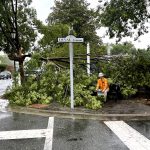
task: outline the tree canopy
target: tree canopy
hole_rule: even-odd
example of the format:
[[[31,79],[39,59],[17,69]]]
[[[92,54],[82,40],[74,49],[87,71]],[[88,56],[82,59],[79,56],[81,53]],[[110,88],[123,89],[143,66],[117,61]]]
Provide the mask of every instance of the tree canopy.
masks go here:
[[[149,1],[145,0],[112,0],[108,1],[108,0],[106,2],[102,4],[102,1],[100,1],[101,7],[101,12],[100,18],[102,26],[108,27],[108,33],[111,38],[116,36],[118,39],[119,40],[123,37],[128,36],[132,37],[134,34],[135,39],[139,38],[138,37],[146,32],[148,32],[148,28],[145,23],[146,22],[147,22],[150,16],[149,11],[148,13]]]
[[[41,48],[47,50],[45,49],[52,50],[53,47],[59,47],[60,44],[58,44],[58,37],[66,37],[68,34],[68,26],[64,24],[53,24],[55,25],[51,24],[53,25],[41,25],[40,28],[39,32],[43,35],[42,39],[39,42],[39,44]]]
[[[35,25],[40,23],[41,22],[36,19],[36,12],[34,8],[29,7],[32,1],[33,0],[10,0],[4,1],[6,0],[1,0],[0,3],[0,33],[1,31],[0,38],[0,50],[5,52],[9,57],[11,59],[19,62],[20,70],[20,74],[23,81],[24,76],[23,67],[23,62],[26,56],[25,53],[29,51],[34,44],[37,35],[34,29]]]
[[[28,6],[31,4],[31,0],[23,0],[25,1],[19,0],[7,0],[9,1],[2,0],[0,3],[0,30],[2,34],[1,35],[1,50],[5,51],[7,54],[11,53],[15,51],[17,54],[21,46],[23,48],[25,52],[29,50],[29,49],[33,44],[35,40],[36,34],[34,31],[33,26],[35,25],[36,19],[36,11]],[[14,37],[12,37],[12,34],[14,34]]]
[[[69,28],[69,26],[73,26],[73,28],[76,34],[75,36],[78,37],[83,37],[86,42],[100,43],[100,39],[99,38],[96,34],[96,30],[99,26],[98,21],[98,12],[88,8],[89,4],[84,0],[63,0],[59,1],[57,0],[55,1],[55,5],[52,9],[52,13],[50,13],[48,19],[47,18],[48,24],[54,24],[58,23],[67,24]]]
[[[135,54],[136,53],[136,49],[133,44],[126,42],[122,44],[114,44],[111,50],[111,54],[114,55],[123,54],[121,55],[129,54],[127,55],[131,54]]]

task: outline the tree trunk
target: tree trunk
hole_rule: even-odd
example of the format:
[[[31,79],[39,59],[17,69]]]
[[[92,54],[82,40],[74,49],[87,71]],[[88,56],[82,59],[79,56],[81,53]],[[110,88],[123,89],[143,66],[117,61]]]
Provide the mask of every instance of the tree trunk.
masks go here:
[[[22,54],[22,52],[23,51],[19,50],[19,54],[14,53],[16,54],[8,54],[9,59],[13,61],[14,61],[14,67],[16,67],[15,62],[18,62],[19,64],[19,72],[20,76],[19,79],[21,82],[21,84],[23,84],[25,79],[24,78],[24,68],[23,64],[26,57],[31,57],[31,54],[25,54],[27,55]],[[15,70],[17,69],[15,68],[14,68]]]
[[[20,79],[22,85],[24,82],[24,72],[23,61],[21,61],[23,60],[19,61],[19,65],[20,75]]]

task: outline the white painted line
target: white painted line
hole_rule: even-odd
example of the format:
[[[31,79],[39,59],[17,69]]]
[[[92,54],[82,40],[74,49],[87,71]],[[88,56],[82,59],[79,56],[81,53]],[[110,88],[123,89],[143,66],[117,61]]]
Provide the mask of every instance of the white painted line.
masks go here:
[[[104,123],[119,137],[121,141],[123,141],[124,144],[131,150],[150,150],[150,140],[148,139],[137,131],[124,122],[122,121],[105,121]]]
[[[4,140],[19,139],[37,138],[40,138],[45,137],[45,141],[44,150],[52,150],[53,133],[54,119],[54,117],[49,117],[48,124],[48,125],[47,129],[43,129],[29,130],[24,130],[8,131],[1,131],[0,134],[0,140]]]
[[[21,130],[17,131],[19,130],[15,131],[1,131],[0,134],[0,140],[4,140],[17,139],[23,139],[34,138],[38,138],[45,137],[52,134],[52,133],[51,129],[39,129],[37,130]]]
[[[49,117],[48,125],[47,129],[48,129],[52,132],[50,134],[46,135],[45,143],[44,148],[44,150],[52,150],[53,134],[54,121],[54,117]]]

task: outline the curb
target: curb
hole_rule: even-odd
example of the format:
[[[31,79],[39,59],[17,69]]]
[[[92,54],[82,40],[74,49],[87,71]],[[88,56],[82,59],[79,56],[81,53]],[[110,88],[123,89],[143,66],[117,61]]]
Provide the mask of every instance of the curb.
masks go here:
[[[80,119],[85,119],[102,120],[150,120],[150,113],[134,114],[113,114],[103,113],[105,114],[100,113],[96,114],[97,113],[78,112],[74,110],[66,111],[47,110],[39,109],[24,107],[14,106],[16,107],[8,107],[8,111],[19,113],[29,114],[34,115],[39,115],[47,117],[50,116],[62,118]]]

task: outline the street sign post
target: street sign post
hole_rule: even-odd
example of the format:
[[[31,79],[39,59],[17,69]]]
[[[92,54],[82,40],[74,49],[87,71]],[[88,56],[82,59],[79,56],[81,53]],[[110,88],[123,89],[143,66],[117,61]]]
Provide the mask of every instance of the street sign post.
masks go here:
[[[73,43],[79,43],[84,42],[84,39],[82,38],[76,38],[76,37],[72,35],[69,35],[65,38],[58,38],[58,42],[61,43],[69,43],[69,47],[70,57],[70,88],[71,94],[70,92],[71,96],[71,109],[74,109],[74,99],[73,84]]]

